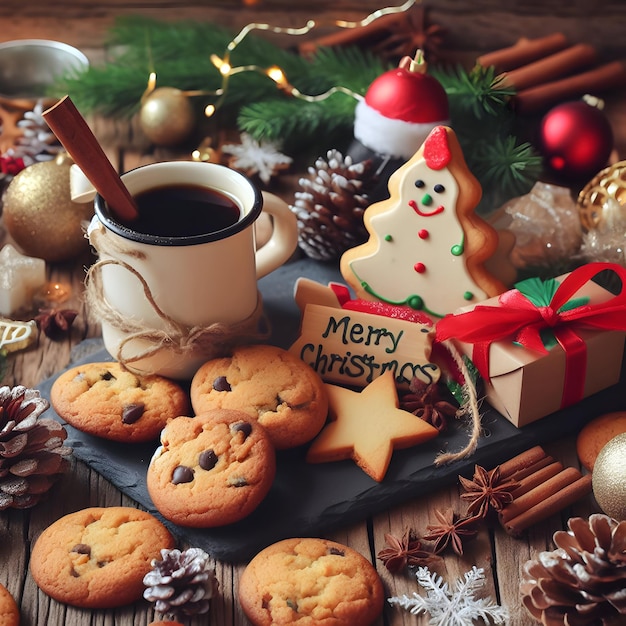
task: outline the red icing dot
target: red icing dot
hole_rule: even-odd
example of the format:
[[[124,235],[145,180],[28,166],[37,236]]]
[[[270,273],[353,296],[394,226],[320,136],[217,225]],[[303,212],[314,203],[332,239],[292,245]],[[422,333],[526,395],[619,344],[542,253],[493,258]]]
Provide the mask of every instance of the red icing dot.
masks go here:
[[[423,273],[426,271],[426,267],[424,264],[424,263],[419,262],[414,265],[414,270],[418,273]]]
[[[421,229],[418,233],[418,237],[421,239],[425,239],[428,238],[429,234],[429,231],[425,229]]]

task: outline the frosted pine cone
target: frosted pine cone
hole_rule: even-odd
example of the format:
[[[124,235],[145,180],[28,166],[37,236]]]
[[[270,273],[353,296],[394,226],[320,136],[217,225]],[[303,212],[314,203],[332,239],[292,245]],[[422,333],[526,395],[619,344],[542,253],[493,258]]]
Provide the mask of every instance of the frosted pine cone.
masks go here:
[[[41,414],[49,408],[49,402],[40,396],[39,391],[20,386],[13,387],[4,386],[0,388],[0,510],[11,508],[29,508],[37,504],[68,465],[67,457],[72,451],[63,445],[67,435],[65,428],[53,419],[40,419]]]
[[[546,626],[562,624],[566,626],[610,626],[626,623],[626,521],[618,522],[604,514],[592,514],[588,519],[572,518],[568,521],[569,531],[559,531],[554,534],[555,552],[541,552],[537,559],[529,561],[524,565],[521,589],[524,605],[532,616]]]
[[[180,613],[187,615],[203,614],[208,612],[211,598],[216,596],[218,588],[213,568],[210,567],[208,554],[199,548],[190,548],[181,552],[177,549],[161,551],[162,560],[155,560],[151,563],[154,569],[145,576],[143,582],[148,587],[144,592],[144,599],[155,603],[155,610],[163,615],[171,615],[175,616]]]
[[[320,157],[315,161],[315,167],[308,167],[309,178],[302,178],[298,181],[303,191],[295,192],[295,203],[291,208],[298,218],[299,240],[300,246],[308,257],[318,260],[332,260],[340,257],[345,250],[364,242],[367,237],[367,232],[363,224],[363,214],[369,203],[365,190],[369,178],[370,163],[365,161],[354,164],[350,156],[344,157],[336,149],[327,152],[327,161]]]
[[[64,150],[42,115],[45,108],[43,100],[38,100],[32,111],[26,111],[22,119],[16,123],[22,134],[16,142],[15,146],[8,151],[8,155],[15,158],[22,158],[26,166],[37,162],[50,160]]]

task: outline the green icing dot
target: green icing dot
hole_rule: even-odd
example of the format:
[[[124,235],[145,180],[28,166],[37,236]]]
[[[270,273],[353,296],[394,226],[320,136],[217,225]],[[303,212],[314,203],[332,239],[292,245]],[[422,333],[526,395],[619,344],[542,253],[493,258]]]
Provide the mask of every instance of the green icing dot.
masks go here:
[[[472,292],[468,291],[467,291],[463,294],[463,298],[467,301],[469,301],[473,299],[474,298],[474,294]]]
[[[386,236],[385,234],[384,240],[388,242],[392,240],[392,235],[388,234]]]
[[[424,302],[422,298],[418,295],[413,295],[408,298],[406,302],[408,306],[415,310],[421,310],[424,306]]]
[[[462,244],[457,244],[451,247],[451,254],[455,256],[460,256],[464,253],[464,248]]]

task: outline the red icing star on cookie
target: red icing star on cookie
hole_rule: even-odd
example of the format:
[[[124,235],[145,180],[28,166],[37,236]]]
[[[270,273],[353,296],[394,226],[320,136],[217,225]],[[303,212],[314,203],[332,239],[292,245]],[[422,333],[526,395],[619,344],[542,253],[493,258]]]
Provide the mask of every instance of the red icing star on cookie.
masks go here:
[[[352,459],[371,477],[378,482],[382,481],[387,471],[394,450],[413,446],[433,438],[439,433],[435,428],[408,412],[398,408],[399,404],[393,373],[388,371],[377,378],[359,393],[343,387],[327,384],[329,400],[330,421],[311,445],[306,456],[308,462],[315,463]]]

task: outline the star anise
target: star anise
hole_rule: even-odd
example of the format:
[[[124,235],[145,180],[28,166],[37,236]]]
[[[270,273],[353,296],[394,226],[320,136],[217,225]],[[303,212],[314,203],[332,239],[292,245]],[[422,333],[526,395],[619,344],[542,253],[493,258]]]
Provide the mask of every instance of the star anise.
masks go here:
[[[450,545],[456,554],[463,555],[463,540],[474,536],[478,533],[477,523],[480,518],[474,517],[457,517],[453,510],[450,508],[445,511],[435,510],[435,515],[439,524],[428,525],[426,529],[427,533],[423,536],[423,540],[434,541],[433,552],[436,554],[440,554]]]
[[[379,552],[377,557],[391,573],[397,573],[410,566],[422,566],[433,560],[434,556],[433,552],[428,550],[423,547],[421,541],[414,536],[412,530],[407,528],[401,540],[391,534],[385,534],[386,547]]]
[[[451,402],[441,397],[441,393],[440,386],[436,383],[428,383],[414,376],[409,385],[409,392],[403,395],[400,399],[400,408],[414,414],[432,425],[440,431],[444,430],[447,425],[448,419],[453,418],[459,409]]]
[[[513,492],[520,484],[512,479],[502,479],[499,465],[489,471],[476,464],[472,480],[459,476],[460,483],[465,492],[460,495],[461,500],[469,502],[467,514],[484,518],[490,510],[500,511],[507,504],[513,501]]]
[[[429,61],[435,60],[444,38],[444,30],[440,25],[434,24],[427,25],[426,12],[424,6],[420,5],[405,13],[398,15],[391,28],[387,32],[386,36],[372,48],[373,52],[389,59],[415,55],[416,50],[422,50]]]
[[[69,332],[74,321],[78,314],[77,311],[70,309],[41,309],[39,313],[35,318],[38,327],[49,339],[59,339]]]

